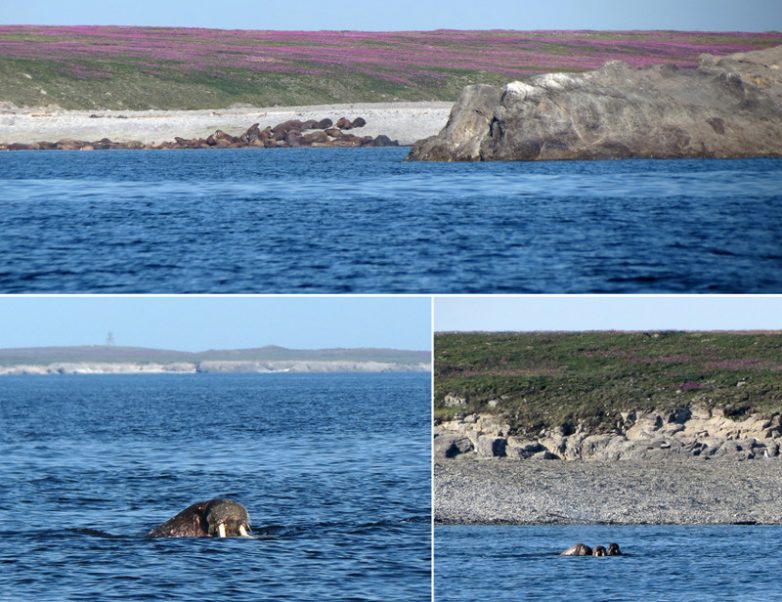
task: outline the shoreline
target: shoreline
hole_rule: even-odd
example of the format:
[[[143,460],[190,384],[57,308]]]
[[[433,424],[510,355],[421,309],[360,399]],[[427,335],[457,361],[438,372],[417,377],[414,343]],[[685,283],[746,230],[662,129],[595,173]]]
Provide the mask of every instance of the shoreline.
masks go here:
[[[701,524],[782,524],[782,461],[776,458],[741,461],[730,459],[700,460],[672,458],[636,461],[531,461],[521,462],[464,458],[434,463],[434,519],[436,524],[445,525],[465,524],[568,525],[605,524],[609,525],[660,524],[692,525]]]
[[[241,361],[209,361],[203,362],[149,363],[70,363],[66,362],[42,365],[26,364],[11,366],[0,366],[0,377],[9,376],[38,376],[93,375],[196,374],[202,373],[245,374],[310,373],[327,373],[348,372],[371,373],[418,373],[429,372],[430,368],[427,364],[398,364],[386,362],[314,361],[245,362]]]
[[[99,140],[105,138],[121,143],[135,141],[149,144],[173,141],[176,137],[189,138],[206,138],[217,130],[222,130],[232,135],[239,135],[256,122],[261,128],[270,127],[291,119],[303,120],[346,117],[351,120],[361,117],[367,121],[360,134],[374,137],[385,135],[405,146],[437,133],[444,127],[452,106],[450,102],[424,101],[417,102],[331,104],[282,107],[239,107],[216,110],[157,110],[135,111],[113,110],[65,110],[53,107],[30,107],[0,106],[0,144],[28,144],[66,139],[81,140]]]

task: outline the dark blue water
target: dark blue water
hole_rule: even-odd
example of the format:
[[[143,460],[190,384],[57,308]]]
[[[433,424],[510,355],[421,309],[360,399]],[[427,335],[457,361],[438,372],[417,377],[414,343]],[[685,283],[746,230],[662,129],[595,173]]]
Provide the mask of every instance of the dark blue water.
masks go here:
[[[657,602],[679,602],[687,600],[734,601],[782,600],[778,579],[779,558],[782,554],[782,526],[438,526],[435,530],[435,599],[439,602],[472,602],[476,600],[490,600],[498,602],[531,600],[580,602],[653,600]],[[625,555],[618,557],[560,557],[559,553],[578,541],[592,546],[618,542]]]
[[[782,293],[782,159],[453,164],[403,162],[407,149],[245,149],[216,151],[13,152],[0,154],[0,292],[153,292],[382,293],[667,292]]]
[[[0,381],[0,474],[0,600],[180,600],[427,601],[430,597],[430,384],[429,375],[205,375],[4,377]],[[145,539],[145,532],[197,500],[228,495],[248,507],[257,539]]]

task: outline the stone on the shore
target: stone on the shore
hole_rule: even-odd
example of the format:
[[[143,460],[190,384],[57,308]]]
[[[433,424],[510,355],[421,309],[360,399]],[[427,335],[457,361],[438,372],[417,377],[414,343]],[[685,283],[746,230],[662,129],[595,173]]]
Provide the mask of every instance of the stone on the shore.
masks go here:
[[[581,160],[588,159],[782,156],[782,46],[765,50],[720,57],[702,55],[698,69],[687,70],[665,65],[636,69],[618,61],[609,62],[598,70],[579,74],[552,73],[510,83],[503,87],[482,85],[467,86],[452,110],[448,123],[438,135],[415,143],[409,159],[442,161],[515,160]]]
[[[504,438],[491,435],[481,435],[477,438],[476,451],[479,457],[489,458],[496,457],[506,457],[506,441]]]
[[[444,403],[445,407],[466,407],[467,403],[466,399],[463,397],[451,394],[447,394],[444,398]]]
[[[461,434],[455,433],[450,434],[441,434],[435,437],[433,444],[433,450],[436,458],[454,458],[462,454],[472,452],[474,448],[473,444],[469,438]]]

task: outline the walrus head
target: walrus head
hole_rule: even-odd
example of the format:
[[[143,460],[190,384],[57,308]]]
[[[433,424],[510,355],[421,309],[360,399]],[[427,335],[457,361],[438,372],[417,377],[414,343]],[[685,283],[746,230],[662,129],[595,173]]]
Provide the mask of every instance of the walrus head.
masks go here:
[[[593,552],[593,556],[605,556],[607,555],[606,548],[600,545],[595,548]]]
[[[621,555],[621,552],[617,543],[610,543],[608,547],[607,554],[608,556],[612,556]]]
[[[216,499],[209,502],[205,511],[205,518],[207,525],[207,534],[212,537],[217,536],[221,538],[234,536],[249,537],[250,525],[250,520],[246,509],[240,504],[231,500],[225,499]]]

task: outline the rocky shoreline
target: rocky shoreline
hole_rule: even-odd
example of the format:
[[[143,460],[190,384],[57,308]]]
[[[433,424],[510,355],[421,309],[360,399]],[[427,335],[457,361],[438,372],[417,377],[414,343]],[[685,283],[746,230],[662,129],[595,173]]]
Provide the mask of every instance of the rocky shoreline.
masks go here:
[[[639,158],[688,158],[782,157],[782,45],[775,48],[720,57],[702,54],[698,68],[692,71],[665,64],[638,70],[621,61],[612,61],[597,70],[580,74],[552,73],[511,82],[504,86],[479,85],[467,86],[452,110],[447,124],[439,134],[415,143],[408,159],[438,161],[537,160],[581,160]]]
[[[602,523],[615,524],[720,524],[743,523],[782,524],[782,415],[767,417],[752,415],[736,421],[721,411],[698,405],[669,412],[626,412],[612,433],[589,433],[580,425],[570,434],[559,429],[543,431],[536,437],[512,436],[510,426],[499,416],[488,414],[467,414],[434,425],[435,488],[435,520],[444,523],[578,524]]]
[[[610,461],[667,459],[674,457],[703,460],[725,457],[735,460],[782,459],[782,414],[776,413],[771,416],[751,415],[739,420],[726,416],[723,410],[696,403],[667,412],[649,411],[624,411],[610,433],[590,433],[580,423],[569,433],[562,427],[543,430],[535,436],[513,434],[513,429],[501,415],[487,414],[462,414],[451,420],[438,422],[434,429],[434,455],[439,461],[466,458],[502,459],[520,461],[550,460],[559,461]],[[445,402],[458,403],[452,395]]]
[[[408,364],[372,361],[359,362],[350,361],[229,361],[209,360],[197,362],[147,362],[143,363],[121,362],[61,362],[49,364],[22,364],[7,366],[0,366],[0,376],[57,375],[148,374],[241,373],[278,373],[289,372],[294,373],[375,372],[429,372],[430,366],[426,363]]]
[[[31,150],[76,150],[85,151],[123,149],[128,150],[159,150],[257,147],[264,148],[321,147],[368,147],[399,146],[399,142],[383,134],[373,136],[358,136],[347,131],[364,127],[367,122],[362,116],[351,120],[344,116],[334,122],[331,118],[303,120],[294,119],[261,129],[259,123],[255,123],[242,134],[235,136],[218,129],[206,138],[195,138],[187,139],[177,136],[173,140],[160,143],[146,143],[136,140],[121,142],[105,138],[95,141],[64,139],[54,142],[40,142],[0,144],[0,151]]]

